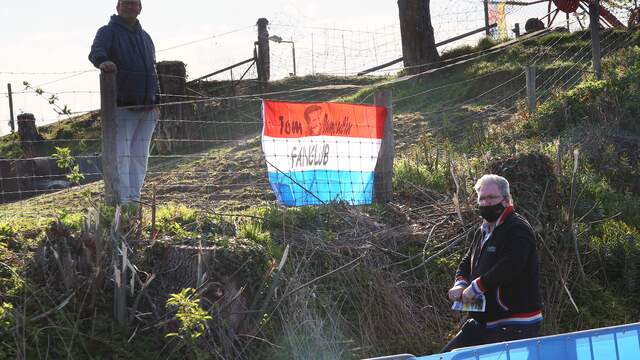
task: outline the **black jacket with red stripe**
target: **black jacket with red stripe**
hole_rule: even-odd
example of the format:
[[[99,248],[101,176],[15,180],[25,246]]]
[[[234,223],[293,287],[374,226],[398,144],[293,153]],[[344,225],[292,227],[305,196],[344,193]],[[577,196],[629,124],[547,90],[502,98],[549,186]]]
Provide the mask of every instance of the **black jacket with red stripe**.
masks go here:
[[[509,207],[503,213],[488,239],[483,243],[484,235],[481,227],[476,233],[469,249],[459,265],[456,275],[456,284],[470,284],[475,292],[482,292],[486,298],[486,307],[485,312],[473,312],[469,315],[479,321],[489,325],[534,323],[542,320],[541,311],[542,306],[539,285],[539,268],[534,233],[528,222]]]

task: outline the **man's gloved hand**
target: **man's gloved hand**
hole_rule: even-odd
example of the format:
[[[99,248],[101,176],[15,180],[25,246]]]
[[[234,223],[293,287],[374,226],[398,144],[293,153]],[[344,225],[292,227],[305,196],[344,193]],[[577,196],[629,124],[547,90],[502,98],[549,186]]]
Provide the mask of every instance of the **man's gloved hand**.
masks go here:
[[[459,285],[451,288],[448,292],[448,296],[451,301],[453,301],[460,300],[464,290],[465,290],[464,286]]]
[[[115,63],[110,61],[105,61],[100,64],[99,67],[103,72],[110,73],[115,72],[117,71],[117,67]]]

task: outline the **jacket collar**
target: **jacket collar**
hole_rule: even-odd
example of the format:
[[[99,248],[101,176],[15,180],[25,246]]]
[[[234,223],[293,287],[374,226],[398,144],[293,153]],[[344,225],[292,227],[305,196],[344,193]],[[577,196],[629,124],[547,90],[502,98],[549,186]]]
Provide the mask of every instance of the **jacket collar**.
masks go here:
[[[132,27],[125,23],[120,16],[116,15],[112,15],[110,19],[110,24],[117,25],[123,27],[123,28],[133,32],[137,32],[141,30],[142,29],[139,20],[136,20],[135,24]]]
[[[501,225],[513,212],[513,205],[510,205],[505,209],[499,218],[496,222],[495,227],[497,227]]]

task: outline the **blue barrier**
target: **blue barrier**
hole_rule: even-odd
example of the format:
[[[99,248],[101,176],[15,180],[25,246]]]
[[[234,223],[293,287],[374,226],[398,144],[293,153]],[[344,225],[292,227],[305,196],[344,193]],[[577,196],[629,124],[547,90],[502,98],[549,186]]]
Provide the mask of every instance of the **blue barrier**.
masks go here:
[[[412,359],[419,360],[640,360],[640,323],[624,325],[529,339],[480,346],[461,349],[447,353],[416,357]]]

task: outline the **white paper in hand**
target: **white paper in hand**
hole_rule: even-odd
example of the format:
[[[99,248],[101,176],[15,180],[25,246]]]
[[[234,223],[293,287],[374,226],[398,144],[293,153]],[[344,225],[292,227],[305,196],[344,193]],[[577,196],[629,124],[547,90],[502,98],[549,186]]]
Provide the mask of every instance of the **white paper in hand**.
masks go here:
[[[486,299],[484,295],[480,295],[480,296],[473,300],[472,302],[464,303],[461,301],[455,301],[452,306],[452,310],[471,312],[484,312],[486,305]]]

